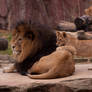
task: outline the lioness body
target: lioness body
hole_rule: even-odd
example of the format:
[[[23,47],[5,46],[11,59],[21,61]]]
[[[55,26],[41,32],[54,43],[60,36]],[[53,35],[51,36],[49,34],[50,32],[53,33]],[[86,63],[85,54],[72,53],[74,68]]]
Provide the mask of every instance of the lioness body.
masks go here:
[[[65,45],[71,45],[75,47],[77,52],[76,56],[77,54],[77,56],[88,57],[92,57],[92,40],[79,40],[74,36],[70,34],[65,33],[67,32],[64,32],[60,33],[56,33],[59,35],[57,44],[60,46]]]
[[[73,55],[74,55],[76,51],[74,47],[70,46],[61,46],[63,47],[58,47],[56,51],[47,56],[42,57],[39,61],[34,64],[31,69],[30,68],[28,72],[32,74],[30,75],[29,73],[28,75],[29,77],[34,78],[42,79],[43,77],[43,79],[52,78],[63,77],[67,76],[72,75],[75,70],[74,60],[73,59]],[[31,75],[33,74],[39,74],[37,75]]]

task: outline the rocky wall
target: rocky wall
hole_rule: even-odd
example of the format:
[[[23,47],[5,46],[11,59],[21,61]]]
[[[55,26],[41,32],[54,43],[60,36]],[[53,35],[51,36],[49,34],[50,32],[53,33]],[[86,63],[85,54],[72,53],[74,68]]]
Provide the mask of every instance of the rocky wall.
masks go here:
[[[9,27],[7,28],[12,28],[16,23],[17,22],[21,20],[31,20],[33,22],[39,22],[43,24],[49,24],[54,26],[54,25],[62,20],[74,21],[72,20],[77,16],[83,15],[84,13],[84,9],[89,7],[92,3],[92,0],[0,0],[0,28],[4,28],[2,29]]]

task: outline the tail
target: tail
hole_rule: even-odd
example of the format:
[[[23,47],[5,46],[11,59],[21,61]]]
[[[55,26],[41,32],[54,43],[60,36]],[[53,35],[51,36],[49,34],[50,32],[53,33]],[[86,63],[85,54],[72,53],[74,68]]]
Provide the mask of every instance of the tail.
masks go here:
[[[27,74],[27,76],[33,79],[47,79],[56,78],[57,77],[55,71],[54,73],[53,69],[52,69],[47,72],[42,74],[36,75]]]

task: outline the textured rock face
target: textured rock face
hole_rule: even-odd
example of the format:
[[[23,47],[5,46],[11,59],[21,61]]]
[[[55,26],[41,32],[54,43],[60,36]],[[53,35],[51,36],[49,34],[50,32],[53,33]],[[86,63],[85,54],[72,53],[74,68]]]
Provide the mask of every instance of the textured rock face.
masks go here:
[[[8,40],[4,39],[5,38],[0,38],[0,50],[4,50],[8,49]]]
[[[62,20],[67,20],[71,21],[76,17],[82,15],[83,15],[84,11],[84,9],[89,7],[92,3],[92,1],[90,0],[0,0],[0,28],[6,28],[8,26],[9,28],[13,26],[18,21],[23,19],[27,20],[31,19],[33,23],[34,22],[37,21],[43,24],[43,23],[48,24],[48,23],[52,25],[54,25],[56,23],[60,22]]]
[[[62,78],[56,79],[43,80],[39,80],[31,79],[26,76],[21,76],[20,74],[14,73],[2,73],[2,70],[0,73],[0,92],[92,92],[92,71],[87,69],[92,67],[92,64],[76,64],[76,69],[74,75],[73,75],[69,77]]]

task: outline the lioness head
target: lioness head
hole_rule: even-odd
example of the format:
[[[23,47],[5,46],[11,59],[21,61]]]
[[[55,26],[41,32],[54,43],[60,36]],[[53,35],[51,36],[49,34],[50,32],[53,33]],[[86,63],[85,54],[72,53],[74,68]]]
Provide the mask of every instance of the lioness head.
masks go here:
[[[20,24],[13,30],[12,31],[13,33],[12,34],[11,47],[13,52],[13,56],[18,63],[19,61],[19,63],[26,59],[30,54],[30,58],[34,56],[35,53],[39,50],[40,50],[41,46],[39,38],[40,35],[39,34],[37,31],[37,30],[32,29],[30,25],[31,24],[22,23]]]
[[[58,46],[62,46],[69,45],[75,42],[77,38],[76,37],[76,36],[69,34],[71,33],[62,32],[58,32],[56,33],[57,37],[57,44]]]

